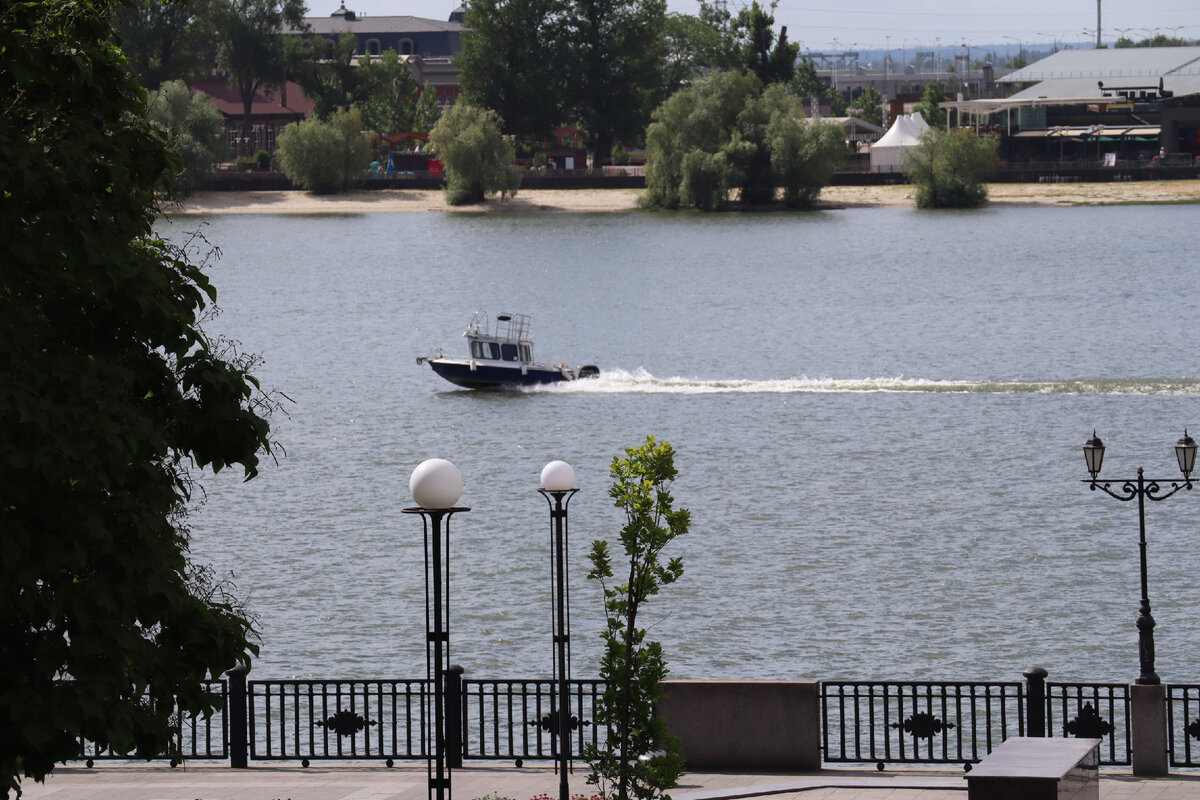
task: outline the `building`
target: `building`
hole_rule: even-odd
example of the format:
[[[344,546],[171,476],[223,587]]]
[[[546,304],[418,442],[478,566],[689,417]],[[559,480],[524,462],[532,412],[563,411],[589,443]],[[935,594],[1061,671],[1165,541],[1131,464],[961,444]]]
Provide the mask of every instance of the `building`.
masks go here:
[[[243,151],[251,155],[259,151],[273,152],[277,148],[278,133],[288,124],[305,119],[313,108],[313,102],[305,96],[298,85],[289,81],[278,90],[267,92],[261,89],[256,94],[251,107],[251,135]],[[191,88],[205,93],[224,119],[226,140],[230,160],[238,156],[244,111],[242,98],[225,76],[202,78],[193,82]]]
[[[1007,158],[1026,160],[1100,159],[1110,157],[1132,160],[1150,160],[1160,155],[1187,160],[1200,154],[1200,47],[1062,50],[997,80],[1015,90],[1005,98],[957,101],[940,104],[956,113],[959,124],[996,123],[1009,137]]]
[[[419,56],[424,59],[437,58],[449,59],[462,50],[463,20],[467,9],[464,5],[452,12],[447,22],[411,16],[364,16],[346,8],[344,3],[328,17],[306,17],[304,21],[308,26],[310,33],[334,41],[344,34],[352,34],[356,40],[356,55],[378,55],[387,50],[392,50],[403,56]]]
[[[460,92],[458,67],[452,61],[462,48],[463,23],[467,10],[465,5],[458,7],[445,21],[409,16],[366,16],[347,9],[344,3],[328,17],[305,17],[309,33],[334,41],[346,33],[355,36],[355,56],[376,56],[390,50],[399,54],[408,64],[418,85],[423,86],[427,83],[436,90],[438,103],[443,106],[453,104]]]

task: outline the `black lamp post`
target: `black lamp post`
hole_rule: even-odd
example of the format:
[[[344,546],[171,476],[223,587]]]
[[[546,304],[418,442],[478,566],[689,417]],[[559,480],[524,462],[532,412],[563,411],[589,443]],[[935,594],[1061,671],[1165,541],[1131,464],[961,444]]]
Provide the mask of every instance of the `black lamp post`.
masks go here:
[[[467,507],[455,507],[463,488],[461,473],[451,462],[441,459],[431,459],[421,463],[412,474],[409,489],[418,506],[402,509],[403,513],[422,515],[425,553],[427,682],[432,685],[434,756],[427,759],[428,797],[444,800],[450,796],[451,778],[446,749],[445,676],[449,649],[449,519],[454,513],[469,511]],[[423,701],[428,709],[429,699],[427,695]]]
[[[541,471],[542,488],[538,490],[546,499],[550,507],[553,550],[552,586],[556,607],[553,635],[556,684],[549,720],[552,737],[557,740],[557,768],[559,775],[559,800],[570,800],[568,777],[570,758],[572,721],[569,698],[570,654],[569,593],[566,580],[568,504],[571,498],[578,490],[573,488],[574,470],[563,461],[551,461]]]
[[[1100,471],[1105,448],[1103,443],[1095,433],[1084,445],[1084,456],[1091,478],[1085,481],[1093,491],[1098,488],[1118,500],[1130,501],[1136,498],[1138,502],[1141,594],[1141,600],[1138,618],[1140,673],[1134,683],[1142,685],[1159,685],[1161,681],[1154,668],[1155,656],[1153,630],[1156,624],[1151,612],[1148,590],[1145,526],[1145,500],[1161,501],[1183,489],[1192,490],[1190,475],[1194,468],[1198,444],[1187,434],[1186,430],[1175,446],[1178,463],[1183,476],[1183,481],[1145,479],[1142,467],[1138,467],[1136,479],[1117,479],[1113,481],[1100,481],[1097,477]],[[1111,488],[1115,482],[1117,489]]]

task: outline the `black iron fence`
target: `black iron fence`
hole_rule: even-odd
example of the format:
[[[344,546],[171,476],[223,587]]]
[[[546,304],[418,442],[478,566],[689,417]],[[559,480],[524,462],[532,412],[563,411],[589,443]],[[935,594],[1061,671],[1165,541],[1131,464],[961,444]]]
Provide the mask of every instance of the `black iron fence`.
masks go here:
[[[1102,740],[1100,755],[1102,765],[1129,766],[1132,761],[1130,686],[1116,683],[1061,683],[1045,681],[1044,670],[1028,670],[1024,682],[821,681],[819,707],[823,761],[827,763],[924,764],[974,764],[1011,736],[1095,737]],[[179,715],[173,752],[163,759],[227,760],[235,767],[251,761],[376,760],[391,765],[398,761],[431,758],[432,684],[424,679],[306,680],[247,680],[244,671],[234,670],[226,680],[207,681],[204,687],[222,700],[222,709],[206,719]],[[464,760],[551,760],[557,757],[556,684],[550,679],[466,680],[456,668],[446,676],[447,744],[451,767]],[[1171,766],[1200,768],[1200,685],[1169,685],[1165,697]],[[571,716],[568,754],[578,759],[587,745],[602,746],[607,732],[594,723],[596,705],[605,688],[601,680],[571,680],[566,709]],[[81,742],[81,760],[126,759],[121,755]]]
[[[228,708],[228,682],[224,680],[203,681],[204,690],[220,700],[220,710],[208,717],[195,718],[176,711],[172,752],[163,756],[174,766],[177,762],[177,757],[196,760],[223,760],[228,759],[229,723],[224,709]],[[80,740],[80,759],[85,761],[90,768],[95,761],[106,760],[129,759],[128,755],[114,752],[110,749],[97,747],[92,741]]]
[[[940,763],[975,764],[1008,737],[1025,735],[1025,688],[1020,682],[877,682],[821,682],[821,713],[823,756],[825,762],[874,762],[882,769],[886,763]]]
[[[1132,764],[1132,742],[1130,734],[1130,705],[1129,686],[1125,684],[1083,683],[1048,683],[1046,685],[1046,718],[1048,735],[1065,737],[1101,739],[1100,752],[1100,765],[1125,766]]]
[[[246,708],[246,726],[231,728],[228,751],[235,767],[249,760],[299,761],[306,766],[313,760],[382,760],[389,766],[400,760],[423,760],[432,756],[433,698],[431,683],[423,679],[355,680],[246,680],[243,672],[230,674],[230,707]],[[453,667],[446,675],[447,748],[453,767],[465,760],[550,760],[557,756],[555,713],[558,706],[556,683],[550,680],[469,680]],[[600,744],[604,734],[593,722],[594,708],[605,684],[598,680],[570,680],[566,707],[572,719],[568,755],[579,758],[586,744]]]
[[[1167,686],[1167,708],[1168,744],[1171,765],[1181,767],[1200,767],[1200,685],[1186,685],[1179,684]]]

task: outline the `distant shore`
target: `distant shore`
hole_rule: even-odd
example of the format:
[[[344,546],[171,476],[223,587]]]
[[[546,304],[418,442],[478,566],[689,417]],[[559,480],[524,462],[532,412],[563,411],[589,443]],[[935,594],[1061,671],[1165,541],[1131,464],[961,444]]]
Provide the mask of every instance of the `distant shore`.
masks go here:
[[[300,191],[200,192],[191,197],[179,207],[168,209],[168,213],[199,214],[350,214],[454,211],[463,213],[586,212],[621,212],[634,210],[642,190],[622,189],[586,189],[582,190],[538,189],[522,191],[507,201],[494,199],[478,205],[454,207],[446,205],[439,190],[386,190],[319,196]],[[1027,205],[1058,206],[1171,203],[1200,203],[1200,180],[1130,182],[1039,184],[989,184],[989,204],[996,206]],[[913,187],[906,185],[885,186],[830,186],[821,191],[820,206],[828,208],[913,207]]]

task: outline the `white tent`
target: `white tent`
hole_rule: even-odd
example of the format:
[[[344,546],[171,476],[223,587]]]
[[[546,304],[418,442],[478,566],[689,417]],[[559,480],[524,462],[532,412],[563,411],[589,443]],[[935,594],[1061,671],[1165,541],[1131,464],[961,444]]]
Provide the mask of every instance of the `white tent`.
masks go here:
[[[917,144],[919,137],[929,128],[919,111],[908,115],[902,115],[896,118],[888,132],[870,147],[870,167],[872,172],[890,172],[899,171],[902,152]]]

